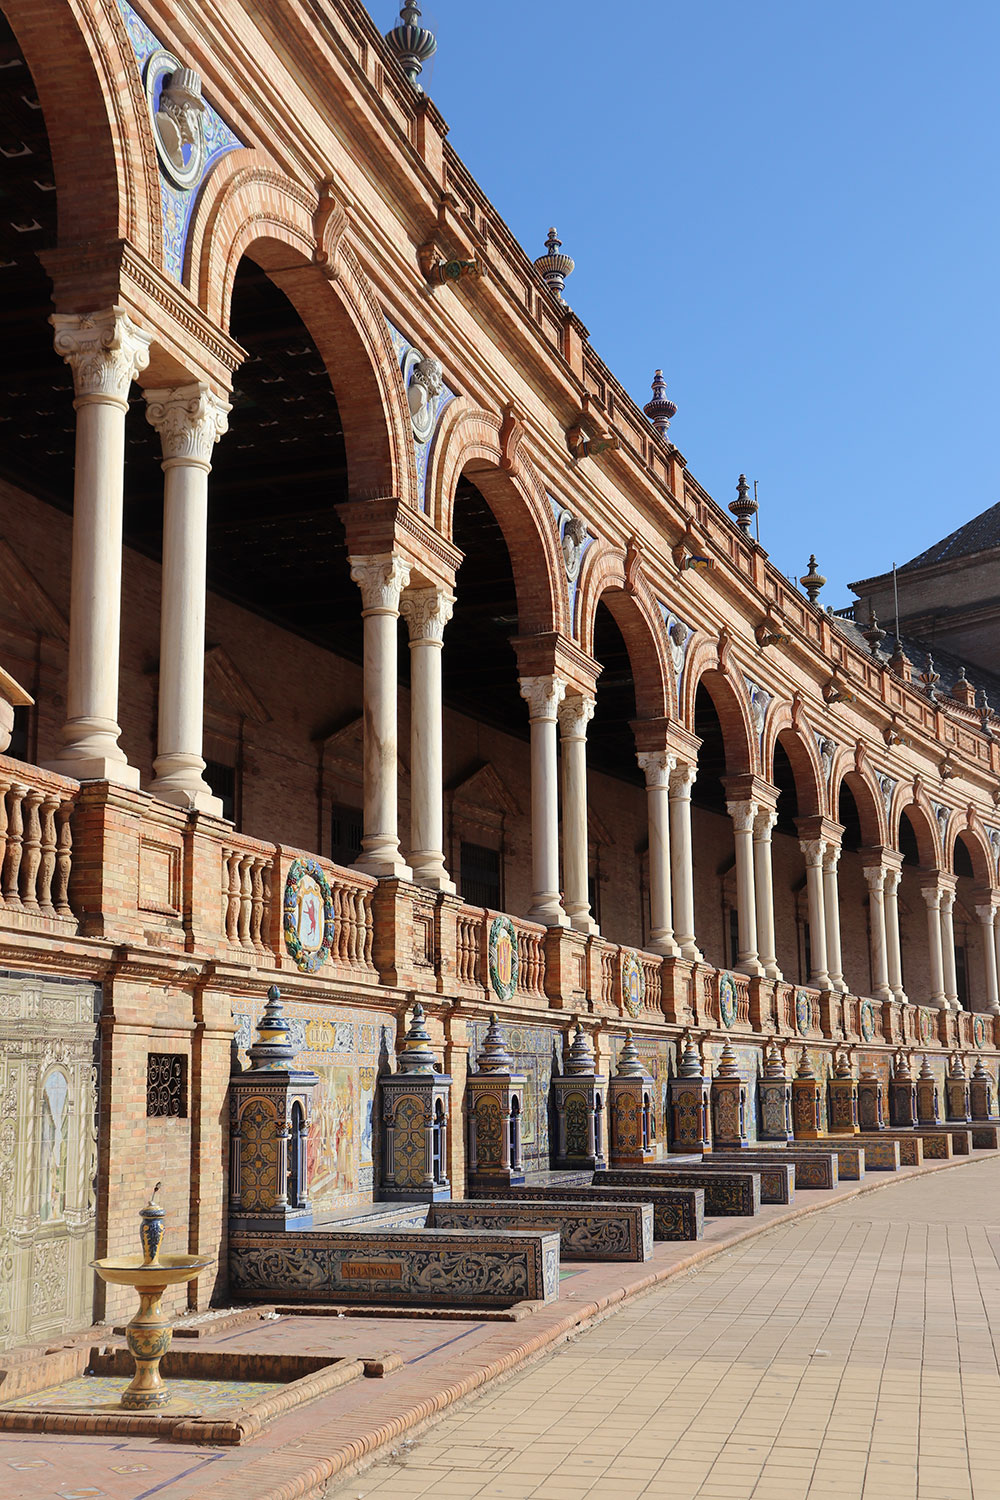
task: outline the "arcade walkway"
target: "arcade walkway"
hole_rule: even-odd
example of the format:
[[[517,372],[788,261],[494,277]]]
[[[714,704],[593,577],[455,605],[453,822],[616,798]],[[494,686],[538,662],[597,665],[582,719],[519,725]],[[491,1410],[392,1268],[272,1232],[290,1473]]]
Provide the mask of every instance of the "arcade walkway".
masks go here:
[[[454,1412],[396,1458],[328,1488],[327,1500],[626,1500],[993,1500],[1000,1491],[1000,1161],[992,1160],[894,1185],[755,1238],[624,1308],[498,1389]]]

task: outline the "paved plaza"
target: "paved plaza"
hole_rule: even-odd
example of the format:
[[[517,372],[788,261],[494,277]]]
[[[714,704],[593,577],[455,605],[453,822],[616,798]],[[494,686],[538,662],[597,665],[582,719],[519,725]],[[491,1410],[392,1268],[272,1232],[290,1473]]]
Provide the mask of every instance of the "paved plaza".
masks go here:
[[[478,1399],[472,1399],[390,1460],[328,1487],[327,1500],[420,1500],[582,1500],[586,1495],[616,1500],[793,1500],[994,1500],[1000,1493],[1000,1198],[1000,1163],[995,1159],[890,1185],[745,1242],[639,1299]]]

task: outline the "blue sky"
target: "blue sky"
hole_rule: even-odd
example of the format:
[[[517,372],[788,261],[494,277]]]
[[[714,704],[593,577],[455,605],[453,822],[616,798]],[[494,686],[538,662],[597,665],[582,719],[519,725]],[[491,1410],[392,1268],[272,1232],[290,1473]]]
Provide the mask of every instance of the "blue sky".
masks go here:
[[[996,70],[1000,47],[1000,7],[995,0],[954,0],[948,8],[922,0],[678,0],[662,5],[623,0],[604,5],[438,0],[424,8],[440,43],[424,83],[450,125],[450,139],[531,255],[540,254],[551,223],[578,264],[565,292],[599,352],[641,405],[660,365],[679,409],[670,432],[699,480],[725,505],[742,470],[760,483],[762,542],[781,571],[799,576],[813,550],[829,580],[823,603],[849,603],[846,583],[906,560],[1000,498],[995,442],[998,401],[997,253],[1000,231]],[[380,27],[392,25],[394,7],[367,0]]]

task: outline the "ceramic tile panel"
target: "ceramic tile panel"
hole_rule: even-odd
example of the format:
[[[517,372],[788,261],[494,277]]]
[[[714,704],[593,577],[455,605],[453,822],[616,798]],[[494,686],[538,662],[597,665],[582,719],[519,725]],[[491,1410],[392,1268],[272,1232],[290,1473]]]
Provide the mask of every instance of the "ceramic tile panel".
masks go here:
[[[651,1257],[653,1242],[653,1212],[651,1206],[635,1202],[560,1201],[555,1197],[526,1202],[507,1198],[490,1201],[458,1201],[435,1203],[430,1220],[438,1228],[490,1229],[499,1228],[556,1231],[560,1237],[560,1251],[562,1260],[609,1261],[645,1261]]]
[[[525,1077],[521,1125],[522,1160],[526,1171],[545,1170],[549,1168],[551,1131],[554,1127],[551,1115],[551,1080],[554,1072],[560,1072],[562,1067],[563,1033],[554,1028],[504,1022],[504,1031],[508,1050],[515,1059],[515,1072]],[[470,1021],[470,1058],[477,1056],[484,1040],[488,1022],[484,1020]]]

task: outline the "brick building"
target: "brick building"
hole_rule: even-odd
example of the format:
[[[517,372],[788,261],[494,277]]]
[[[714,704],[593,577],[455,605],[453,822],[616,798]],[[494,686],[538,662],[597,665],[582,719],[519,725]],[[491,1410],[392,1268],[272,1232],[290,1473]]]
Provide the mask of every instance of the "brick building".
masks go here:
[[[417,1000],[452,1088],[447,1173],[459,1192],[465,1179],[464,1084],[491,1010],[500,1010],[526,1094],[521,1141],[528,1170],[549,1164],[551,1076],[571,1027],[582,1021],[605,1076],[627,1022],[655,1087],[659,1138],[678,1035],[691,1027],[710,1066],[728,1035],[753,1094],[764,1040],[810,1045],[820,1073],[841,1041],[882,1072],[893,1047],[927,1048],[940,1075],[954,1050],[997,1064],[1000,744],[958,666],[947,683],[787,583],[741,523],[702,489],[667,433],[672,408],[658,379],[645,410],[620,387],[560,293],[567,268],[554,237],[536,262],[523,252],[447,142],[445,121],[412,80],[404,36],[387,41],[357,0],[184,1],[0,0],[0,273],[8,402],[0,418],[0,731],[12,736],[0,763],[0,1256],[0,1348],[122,1310],[128,1297],[92,1284],[89,1258],[133,1249],[136,1211],[161,1178],[174,1244],[218,1256],[218,1273],[191,1286],[201,1303],[226,1291],[227,1090],[272,983],[280,984],[302,1063],[320,1076],[309,1146],[314,1203],[328,1213],[378,1194],[377,1081]],[[498,934],[514,931],[509,970],[496,963]]]

